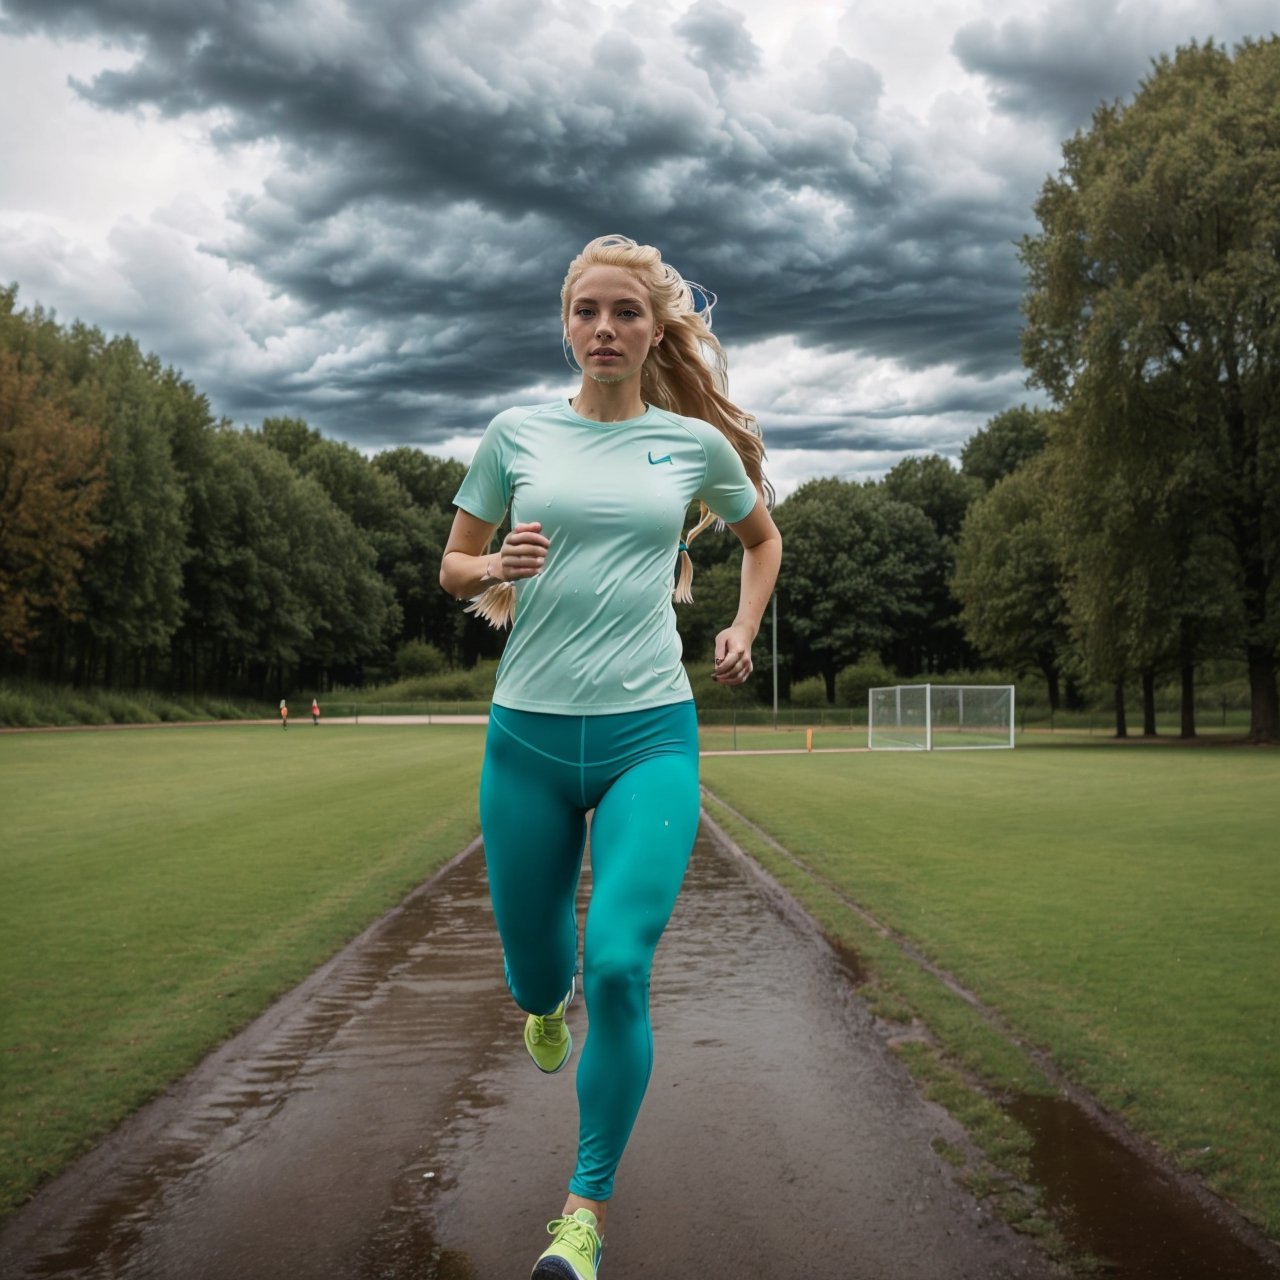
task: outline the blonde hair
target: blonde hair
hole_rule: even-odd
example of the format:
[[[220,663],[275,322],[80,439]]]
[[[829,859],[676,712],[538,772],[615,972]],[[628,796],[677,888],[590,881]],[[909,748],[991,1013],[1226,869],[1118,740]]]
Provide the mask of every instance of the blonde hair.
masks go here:
[[[662,341],[653,347],[641,371],[641,394],[645,401],[663,410],[704,420],[721,431],[738,454],[750,479],[772,506],[773,491],[762,470],[765,451],[757,419],[732,402],[727,396],[727,358],[711,328],[710,317],[716,296],[686,280],[672,266],[664,262],[659,249],[616,234],[594,238],[570,264],[561,290],[562,320],[567,329],[572,292],[584,272],[594,266],[614,266],[634,274],[650,295],[655,323],[663,326]],[[676,602],[690,603],[693,566],[686,547],[719,518],[703,502],[699,519],[682,540],[679,578],[673,594]],[[701,295],[705,305],[699,310],[694,291]]]
[[[727,361],[721,345],[711,331],[710,316],[716,295],[684,279],[673,267],[663,261],[659,250],[621,235],[607,235],[591,240],[570,264],[561,289],[562,321],[567,329],[573,290],[585,271],[596,266],[615,266],[633,274],[650,295],[655,323],[663,326],[662,340],[652,348],[641,370],[641,395],[647,403],[680,415],[702,419],[719,430],[738,453],[748,476],[772,508],[774,492],[763,471],[765,453],[761,432],[755,417],[734,404],[727,396]],[[514,616],[516,594],[511,582],[495,583],[466,607],[498,628],[508,626]],[[693,567],[687,548],[709,526],[720,523],[719,517],[701,502],[699,518],[680,542],[678,575],[672,598],[678,603],[691,603]],[[698,309],[695,289],[705,305]]]

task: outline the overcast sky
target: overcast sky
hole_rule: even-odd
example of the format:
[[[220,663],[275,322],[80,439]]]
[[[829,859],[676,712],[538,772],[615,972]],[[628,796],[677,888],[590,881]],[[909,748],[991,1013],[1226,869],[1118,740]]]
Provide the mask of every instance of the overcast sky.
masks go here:
[[[1035,226],[1030,207],[1068,137],[1102,100],[1132,97],[1155,55],[1210,36],[1227,45],[1277,28],[1275,0],[867,0],[699,0],[649,4],[540,0],[0,0],[0,282],[19,284],[19,302],[135,337],[209,395],[215,412],[242,424],[289,413],[368,452],[405,443],[464,459],[497,409],[570,393],[576,383],[561,357],[558,289],[568,260],[594,235],[616,231],[659,246],[678,270],[720,295],[713,322],[730,355],[731,395],[760,418],[780,492],[814,475],[877,476],[906,453],[957,453],[991,415],[1030,398],[1018,357],[1022,276],[1013,244]]]

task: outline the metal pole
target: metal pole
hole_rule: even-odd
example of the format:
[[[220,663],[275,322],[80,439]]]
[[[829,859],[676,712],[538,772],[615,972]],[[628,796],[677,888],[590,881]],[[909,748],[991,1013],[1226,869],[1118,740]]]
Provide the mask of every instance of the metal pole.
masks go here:
[[[772,601],[772,638],[773,660],[773,727],[776,732],[778,726],[778,658],[777,635],[777,595],[775,590]]]

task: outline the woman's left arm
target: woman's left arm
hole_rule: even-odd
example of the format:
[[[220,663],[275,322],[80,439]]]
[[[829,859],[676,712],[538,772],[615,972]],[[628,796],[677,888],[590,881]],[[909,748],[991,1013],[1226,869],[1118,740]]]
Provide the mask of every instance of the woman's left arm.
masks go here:
[[[759,630],[765,609],[774,589],[781,561],[782,539],[762,496],[758,496],[755,506],[747,517],[729,526],[742,543],[743,551],[739,604],[734,622],[716,636],[714,679],[721,684],[736,685],[743,684],[752,672],[751,646]]]

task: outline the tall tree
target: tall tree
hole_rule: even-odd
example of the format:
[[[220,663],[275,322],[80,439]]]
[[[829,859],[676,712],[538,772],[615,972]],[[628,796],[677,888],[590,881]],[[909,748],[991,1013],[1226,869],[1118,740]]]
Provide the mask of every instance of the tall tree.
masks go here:
[[[890,650],[896,638],[925,617],[925,581],[939,554],[936,534],[926,517],[916,507],[893,501],[880,487],[828,478],[807,482],[780,504],[774,515],[787,547],[779,582],[780,618],[789,639],[793,677],[822,674],[829,701],[835,702],[835,675],[867,654]]]
[[[1280,38],[1242,43],[1233,55],[1214,43],[1190,46],[1158,61],[1131,104],[1101,107],[1091,126],[1065,144],[1063,170],[1046,184],[1035,209],[1043,230],[1021,244],[1029,279],[1023,353],[1035,379],[1062,405],[1074,406],[1071,454],[1092,470],[1181,481],[1177,515],[1222,538],[1230,589],[1239,599],[1243,621],[1239,644],[1250,673],[1252,737],[1280,737],[1280,703],[1276,678],[1280,649],[1280,111]]]
[[[964,475],[978,481],[988,491],[998,481],[1041,452],[1047,441],[1049,415],[1043,410],[1022,405],[1002,412],[991,419],[965,443],[961,452],[961,470]]]
[[[82,585],[85,620],[77,629],[78,679],[117,682],[127,661],[135,664],[134,679],[141,678],[140,662],[166,651],[182,615],[182,570],[188,555],[184,491],[174,460],[163,405],[163,371],[155,356],[144,356],[131,338],[117,338],[110,341],[76,388],[73,399],[79,413],[101,425],[109,443],[106,484],[99,512],[104,536],[88,560]]]
[[[963,607],[962,621],[971,642],[989,658],[1022,673],[1035,668],[1044,674],[1052,709],[1059,708],[1061,674],[1070,646],[1061,571],[1049,509],[1048,465],[1042,457],[1016,469],[969,509],[958,544],[952,588]]]
[[[415,504],[422,508],[436,508],[452,515],[452,501],[467,472],[466,465],[455,459],[443,459],[427,454],[416,448],[402,446],[376,454],[372,461],[375,469],[398,480]]]
[[[99,428],[74,416],[65,395],[35,361],[0,345],[0,645],[22,654],[37,639],[46,612],[74,617],[73,602],[85,557],[102,535],[94,516],[103,491],[104,439]]]
[[[486,623],[465,612],[438,587],[438,569],[455,513],[452,501],[468,468],[458,460],[433,457],[416,448],[404,446],[376,454],[371,463],[380,474],[398,481],[410,501],[414,517],[409,546],[390,577],[402,610],[405,638],[427,640],[459,665],[470,665],[476,658],[500,655],[505,638]]]
[[[1181,734],[1186,738],[1195,735],[1194,668],[1199,659],[1224,653],[1242,625],[1231,569],[1231,548],[1202,513],[1199,474],[1186,466],[1168,472],[1161,457],[1142,451],[1118,466],[1115,452],[1104,447],[1079,447],[1080,440],[1110,434],[1107,406],[1078,395],[1059,418],[1049,453],[1058,463],[1052,488],[1052,509],[1072,633],[1087,673],[1118,688],[1118,732],[1123,722],[1123,688],[1128,676],[1142,675],[1144,732],[1155,733],[1154,685],[1156,676],[1177,672],[1182,682]]]
[[[960,472],[945,458],[937,454],[904,458],[884,478],[881,485],[891,499],[916,508],[932,523],[937,539],[937,556],[924,581],[924,613],[915,625],[907,626],[895,640],[894,665],[901,675],[954,670],[971,666],[972,655],[959,621],[959,606],[948,586],[954,571],[955,545],[969,505],[983,491],[980,483]]]
[[[199,541],[188,572],[188,615],[183,628],[183,657],[194,682],[224,687],[250,686],[274,696],[301,681],[314,690],[324,689],[334,669],[358,672],[360,662],[383,648],[391,593],[373,568],[374,553],[367,540],[314,479],[299,476],[283,454],[266,446],[259,433],[235,431],[225,424],[210,433],[200,484],[192,488],[192,527]]]

